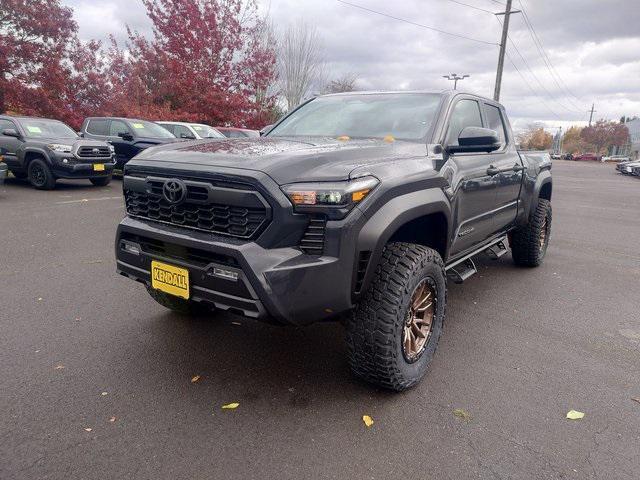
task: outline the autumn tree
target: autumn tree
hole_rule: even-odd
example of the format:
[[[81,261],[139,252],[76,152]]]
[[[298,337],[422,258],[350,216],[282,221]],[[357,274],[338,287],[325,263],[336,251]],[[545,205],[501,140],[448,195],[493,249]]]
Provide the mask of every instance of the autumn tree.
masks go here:
[[[582,152],[585,148],[585,143],[581,136],[582,127],[575,126],[571,126],[564,134],[562,142],[563,150],[570,153]]]
[[[599,120],[594,124],[582,129],[580,136],[584,142],[592,147],[592,150],[599,154],[606,153],[610,147],[623,145],[628,141],[629,133],[626,126],[617,122],[613,122],[604,120]]]
[[[231,124],[239,126],[260,127],[266,124],[275,98],[265,93],[275,78],[275,51],[262,34],[264,22],[259,16],[254,1],[232,0],[142,0],[153,26],[153,38],[148,39],[130,30],[128,44],[122,50],[115,43],[111,50],[112,61],[114,65],[113,86],[117,98],[122,100],[113,108],[149,118],[200,121],[215,124]]]
[[[521,147],[522,148],[528,150],[546,150],[550,149],[553,143],[553,137],[550,133],[546,132],[542,126],[533,124],[528,126],[526,130],[518,135],[518,141]]]

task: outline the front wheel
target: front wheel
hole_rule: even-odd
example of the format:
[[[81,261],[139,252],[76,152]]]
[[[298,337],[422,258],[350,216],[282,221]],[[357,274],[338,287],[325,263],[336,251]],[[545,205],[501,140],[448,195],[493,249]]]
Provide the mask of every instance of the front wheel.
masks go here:
[[[347,338],[349,361],[353,373],[366,381],[391,390],[401,391],[413,386],[424,376],[433,357],[443,328],[446,302],[446,278],[443,261],[435,250],[420,245],[405,243],[391,243],[386,246],[371,285],[349,320],[347,326]]]
[[[540,265],[544,258],[548,247],[551,231],[552,211],[551,202],[545,199],[540,199],[532,216],[527,224],[513,231],[510,236],[510,243],[513,260],[516,265],[531,267],[536,267]]]
[[[110,183],[112,179],[112,175],[110,175],[103,177],[91,178],[90,181],[94,186],[106,186]]]
[[[38,158],[31,161],[28,166],[28,178],[32,186],[37,189],[50,190],[55,187],[55,179],[49,167],[44,160]]]

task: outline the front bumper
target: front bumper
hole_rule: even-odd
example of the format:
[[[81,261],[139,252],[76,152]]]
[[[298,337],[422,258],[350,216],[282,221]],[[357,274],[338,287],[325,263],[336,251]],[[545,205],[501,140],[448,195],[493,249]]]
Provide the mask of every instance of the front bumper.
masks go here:
[[[198,231],[192,231],[129,217],[124,218],[117,229],[116,248],[117,272],[149,286],[151,260],[157,260],[188,269],[190,278],[191,300],[212,305],[219,309],[232,311],[249,317],[286,324],[303,325],[328,319],[353,307],[353,276],[355,264],[356,246],[355,233],[365,217],[356,209],[344,220],[327,223],[324,256],[305,255],[298,247],[265,248],[253,241],[242,241]],[[237,281],[217,275],[215,268],[237,273]]]
[[[83,179],[100,178],[112,174],[116,162],[111,158],[104,158],[88,159],[80,158],[70,154],[66,155],[58,154],[55,159],[53,166],[53,172],[56,177],[70,179]],[[104,170],[98,171],[94,170],[94,164],[100,164],[104,165]]]

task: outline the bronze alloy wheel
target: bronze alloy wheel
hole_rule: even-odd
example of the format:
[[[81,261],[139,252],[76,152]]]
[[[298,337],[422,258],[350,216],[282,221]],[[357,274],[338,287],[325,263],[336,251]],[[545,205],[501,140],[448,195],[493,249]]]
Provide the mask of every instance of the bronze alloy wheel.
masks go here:
[[[419,358],[428,342],[432,331],[436,309],[436,294],[435,287],[429,279],[423,279],[416,287],[413,293],[410,306],[404,326],[403,339],[403,352],[406,358],[410,362],[414,362]]]

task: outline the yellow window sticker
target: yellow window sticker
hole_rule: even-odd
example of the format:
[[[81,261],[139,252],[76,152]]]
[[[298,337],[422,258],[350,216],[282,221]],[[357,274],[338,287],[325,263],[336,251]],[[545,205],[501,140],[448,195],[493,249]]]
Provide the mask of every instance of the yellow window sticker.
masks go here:
[[[134,128],[139,129],[143,129],[145,128],[143,124],[141,123],[134,123],[132,124]]]

